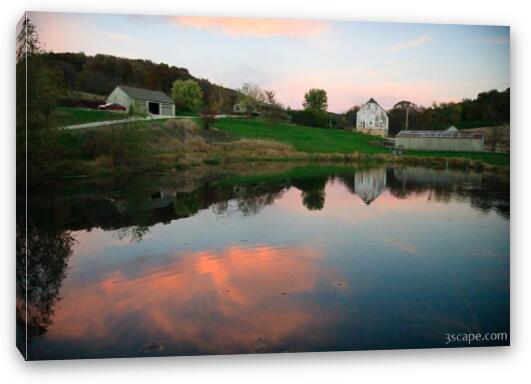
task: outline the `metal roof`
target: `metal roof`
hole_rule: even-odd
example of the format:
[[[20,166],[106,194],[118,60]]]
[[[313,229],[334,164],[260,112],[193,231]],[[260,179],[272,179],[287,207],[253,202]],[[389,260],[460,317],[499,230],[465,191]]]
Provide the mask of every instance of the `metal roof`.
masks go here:
[[[156,91],[139,88],[127,86],[119,85],[118,87],[124,91],[128,96],[134,99],[138,99],[142,100],[159,102],[164,103],[170,103],[174,104],[174,101],[168,96],[164,93],[160,91]]]
[[[448,131],[400,131],[395,137],[412,138],[448,138],[471,139],[480,139],[484,138],[483,133],[479,132]]]

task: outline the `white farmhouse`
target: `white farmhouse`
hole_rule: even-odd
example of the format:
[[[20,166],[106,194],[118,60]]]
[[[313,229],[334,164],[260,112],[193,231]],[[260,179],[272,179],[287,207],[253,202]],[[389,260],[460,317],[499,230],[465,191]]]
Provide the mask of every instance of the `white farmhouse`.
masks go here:
[[[389,119],[384,109],[372,98],[364,104],[357,113],[356,126],[357,131],[385,137],[388,136],[388,131]]]

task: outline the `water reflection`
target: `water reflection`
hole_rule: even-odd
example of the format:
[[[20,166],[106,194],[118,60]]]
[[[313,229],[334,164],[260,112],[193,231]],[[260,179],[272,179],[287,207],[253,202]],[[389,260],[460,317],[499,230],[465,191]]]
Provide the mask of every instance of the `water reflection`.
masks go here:
[[[95,270],[91,280],[71,284],[54,321],[55,325],[48,336],[53,339],[83,344],[84,353],[103,350],[113,351],[120,344],[121,353],[137,355],[142,347],[152,342],[162,343],[163,347],[158,353],[168,354],[199,353],[247,353],[259,350],[263,352],[285,348],[285,339],[300,334],[319,332],[319,326],[333,319],[334,315],[321,313],[319,306],[306,299],[318,284],[337,290],[335,272],[319,267],[323,256],[317,250],[301,248],[273,248],[265,245],[249,247],[232,246],[218,252],[206,251],[172,255],[157,265],[134,269],[130,274],[122,270],[131,270],[131,266],[115,265],[112,270]],[[291,350],[301,350],[302,346],[291,344]]]
[[[38,337],[44,335],[51,324],[61,285],[63,280],[66,276],[68,261],[73,252],[74,240],[70,233],[66,231],[57,233],[41,230],[35,227],[32,221],[28,220],[27,232],[24,223],[20,219],[17,224],[16,283],[17,300],[16,298],[17,345],[25,355],[26,347],[26,335],[29,342]]]
[[[435,170],[420,168],[376,168],[370,169],[302,167],[278,174],[212,176],[190,181],[178,175],[137,180],[115,181],[110,185],[88,185],[84,182],[59,184],[29,196],[28,275],[25,279],[25,232],[17,225],[17,344],[24,349],[26,308],[24,287],[28,285],[28,340],[31,359],[56,358],[330,350],[441,346],[443,330],[508,330],[508,221],[510,209],[508,176]]]

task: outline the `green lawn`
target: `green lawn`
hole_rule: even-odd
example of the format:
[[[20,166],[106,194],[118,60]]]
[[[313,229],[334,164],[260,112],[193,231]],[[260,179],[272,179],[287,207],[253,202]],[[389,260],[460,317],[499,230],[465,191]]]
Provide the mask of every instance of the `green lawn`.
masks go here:
[[[356,152],[373,154],[378,153],[389,153],[389,149],[374,145],[380,138],[364,134],[334,129],[330,129],[307,127],[283,122],[275,123],[259,119],[242,119],[228,118],[216,120],[214,126],[221,130],[242,138],[267,139],[292,145],[294,149],[304,152],[315,153],[349,153]],[[405,153],[410,156],[461,158],[473,160],[481,160],[489,164],[507,167],[510,163],[510,155],[506,153],[474,152],[442,152],[408,151]]]
[[[464,158],[472,160],[480,160],[485,162],[489,164],[500,166],[510,166],[510,154],[508,153],[475,152],[462,152],[440,151],[407,151],[406,154],[413,156],[441,157],[456,158]]]
[[[389,150],[369,143],[382,140],[376,137],[363,134],[334,129],[316,128],[297,125],[283,122],[275,123],[257,119],[242,119],[229,118],[216,120],[214,126],[219,129],[243,138],[258,139],[267,139],[281,142],[292,145],[294,149],[302,152],[317,153],[350,153],[354,152],[371,153],[376,153],[389,152]]]
[[[81,124],[102,121],[122,119],[129,117],[125,112],[117,112],[103,111],[92,109],[68,107],[58,107],[51,113],[50,119],[52,126],[61,127],[69,125]]]

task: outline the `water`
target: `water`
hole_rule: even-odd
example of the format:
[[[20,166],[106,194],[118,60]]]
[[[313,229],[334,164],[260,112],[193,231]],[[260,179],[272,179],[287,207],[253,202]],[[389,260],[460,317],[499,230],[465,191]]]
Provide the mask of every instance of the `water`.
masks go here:
[[[315,351],[469,346],[465,343],[446,344],[446,333],[509,332],[509,183],[508,176],[415,168],[374,168],[287,166],[280,170],[253,167],[253,171],[199,172],[103,182],[87,181],[58,182],[48,188],[30,191],[28,244],[30,251],[28,266],[28,359],[47,359]],[[25,349],[23,256],[18,258],[18,346]],[[476,342],[471,345],[508,345],[508,341]],[[17,239],[21,245],[25,233],[18,233]]]

